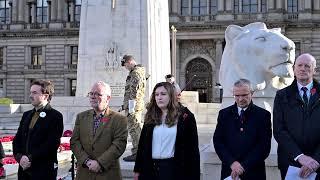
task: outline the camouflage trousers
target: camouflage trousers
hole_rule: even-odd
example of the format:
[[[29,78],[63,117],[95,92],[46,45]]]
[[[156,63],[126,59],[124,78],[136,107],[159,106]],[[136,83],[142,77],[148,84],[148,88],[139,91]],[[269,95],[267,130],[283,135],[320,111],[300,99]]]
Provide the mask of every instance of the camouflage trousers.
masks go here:
[[[127,119],[128,117],[128,130],[130,135],[132,139],[132,143],[133,147],[131,150],[132,154],[136,154],[137,152],[139,140],[141,132],[141,127],[140,125],[141,121],[142,111],[135,111],[135,112],[128,114]]]

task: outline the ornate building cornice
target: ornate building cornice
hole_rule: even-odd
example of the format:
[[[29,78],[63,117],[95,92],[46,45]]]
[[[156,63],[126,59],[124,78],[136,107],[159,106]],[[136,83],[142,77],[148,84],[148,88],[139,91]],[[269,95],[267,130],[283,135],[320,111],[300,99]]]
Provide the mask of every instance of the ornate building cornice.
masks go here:
[[[56,31],[49,30],[45,31],[30,31],[18,32],[8,31],[4,32],[0,32],[0,37],[1,39],[12,38],[35,38],[54,37],[78,37],[79,35],[79,30],[66,30]]]

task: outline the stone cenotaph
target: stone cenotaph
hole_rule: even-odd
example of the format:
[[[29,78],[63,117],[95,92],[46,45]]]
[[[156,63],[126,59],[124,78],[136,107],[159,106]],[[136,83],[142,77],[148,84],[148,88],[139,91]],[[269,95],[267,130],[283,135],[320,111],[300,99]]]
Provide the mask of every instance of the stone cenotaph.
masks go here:
[[[77,84],[76,97],[82,97],[86,96],[94,82],[101,80],[111,85],[112,93],[112,97],[111,106],[118,106],[122,104],[125,82],[128,71],[123,67],[121,67],[121,60],[124,54],[128,54],[133,55],[137,63],[145,66],[146,70],[146,74],[150,75],[147,81],[146,100],[148,99],[153,87],[157,82],[164,81],[164,75],[170,73],[170,50],[168,6],[168,1],[158,0],[86,0],[82,0],[80,28],[79,51],[79,57],[77,73]]]
[[[101,80],[111,85],[112,93],[112,98],[110,104],[111,108],[117,110],[122,104],[126,77],[129,72],[122,66],[120,62],[124,54],[130,54],[134,56],[137,63],[143,64],[146,70],[146,74],[150,75],[147,82],[145,101],[148,101],[153,87],[157,82],[164,81],[164,76],[170,73],[170,45],[168,7],[168,1],[160,0],[82,0],[80,27],[79,52],[79,57],[77,73],[77,82],[76,97],[54,97],[51,103],[56,108],[63,113],[65,129],[73,129],[75,118],[78,113],[90,108],[89,101],[86,97],[94,82]]]

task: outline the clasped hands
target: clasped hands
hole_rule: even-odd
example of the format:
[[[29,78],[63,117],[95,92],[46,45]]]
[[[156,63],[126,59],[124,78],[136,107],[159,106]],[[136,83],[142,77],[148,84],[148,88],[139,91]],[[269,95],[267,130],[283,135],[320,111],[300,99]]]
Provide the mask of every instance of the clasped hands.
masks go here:
[[[101,171],[101,167],[99,163],[97,162],[99,161],[89,159],[86,163],[86,164],[88,167],[90,171],[97,173]]]
[[[22,168],[24,170],[29,169],[27,168],[31,167],[31,163],[29,159],[26,155],[23,155],[20,160],[19,164]]]
[[[305,178],[306,178],[312,173],[316,171],[319,167],[319,163],[311,157],[306,155],[301,155],[298,159],[298,161],[302,166],[300,170],[300,174],[299,172],[300,177]]]
[[[234,161],[231,165],[231,167],[230,167],[232,171],[231,174],[232,179],[235,180],[239,180],[239,176],[243,174],[244,173],[244,169],[238,161]]]

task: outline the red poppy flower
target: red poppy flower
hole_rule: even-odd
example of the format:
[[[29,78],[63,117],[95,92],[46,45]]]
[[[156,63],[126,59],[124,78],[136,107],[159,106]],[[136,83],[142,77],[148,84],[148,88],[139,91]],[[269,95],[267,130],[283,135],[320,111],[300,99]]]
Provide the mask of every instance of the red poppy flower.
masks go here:
[[[189,114],[185,113],[183,115],[184,120],[189,116],[187,115]]]
[[[310,92],[311,92],[311,95],[314,95],[316,93],[316,89],[314,88],[312,88]]]
[[[71,130],[67,130],[63,133],[63,137],[71,137],[73,132]]]
[[[110,119],[106,117],[102,117],[104,118],[101,118],[101,122],[103,123],[107,123],[109,120]]]

